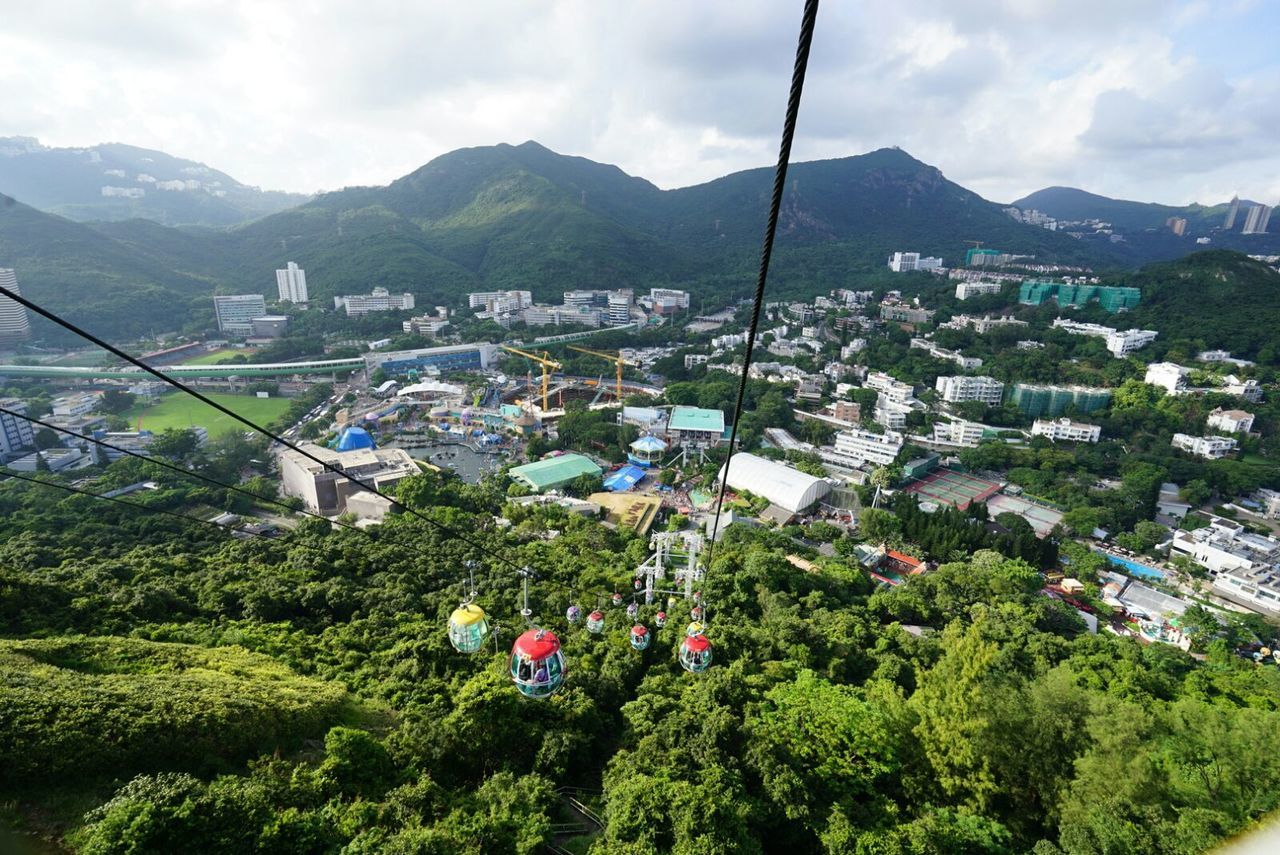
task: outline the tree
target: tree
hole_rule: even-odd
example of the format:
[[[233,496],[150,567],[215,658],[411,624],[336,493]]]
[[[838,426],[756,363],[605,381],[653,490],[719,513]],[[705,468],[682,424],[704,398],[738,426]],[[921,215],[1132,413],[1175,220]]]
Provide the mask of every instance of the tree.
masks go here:
[[[109,389],[104,392],[101,398],[99,406],[104,412],[112,414],[120,414],[130,409],[136,401],[136,396],[126,391],[114,389]]]
[[[1067,511],[1063,516],[1061,523],[1070,533],[1078,537],[1090,537],[1095,529],[1100,528],[1100,517],[1098,509],[1088,506],[1080,506]]]
[[[61,447],[61,442],[57,433],[48,428],[41,427],[36,431],[34,436],[36,448],[40,450]]]
[[[171,428],[164,431],[153,439],[149,448],[151,453],[175,460],[184,460],[196,451],[199,446],[199,439],[193,430]]]
[[[864,539],[873,544],[885,543],[897,537],[901,532],[901,526],[896,516],[891,512],[883,509],[873,508],[864,508],[859,518],[859,527]]]
[[[1204,479],[1194,479],[1186,484],[1180,491],[1180,497],[1194,508],[1202,506],[1212,498],[1212,489]]]

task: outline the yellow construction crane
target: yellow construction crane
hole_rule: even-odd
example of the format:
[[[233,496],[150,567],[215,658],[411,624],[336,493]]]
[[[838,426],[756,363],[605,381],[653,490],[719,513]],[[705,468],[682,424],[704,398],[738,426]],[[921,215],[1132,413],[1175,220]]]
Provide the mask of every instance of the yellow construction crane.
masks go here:
[[[539,364],[542,370],[541,386],[542,394],[542,409],[545,413],[549,408],[549,395],[550,377],[552,372],[561,368],[561,363],[551,359],[545,350],[541,356],[505,345],[501,345],[501,349],[523,357]]]
[[[569,344],[569,349],[579,352],[599,357],[614,363],[616,368],[616,396],[618,403],[622,402],[622,383],[624,366],[636,366],[634,362],[623,358],[620,353],[611,353],[593,350]]]

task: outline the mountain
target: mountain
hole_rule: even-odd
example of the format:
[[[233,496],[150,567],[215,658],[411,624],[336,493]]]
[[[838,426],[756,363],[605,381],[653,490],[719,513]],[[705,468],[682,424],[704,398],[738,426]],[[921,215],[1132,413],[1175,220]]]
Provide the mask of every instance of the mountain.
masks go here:
[[[227,226],[247,221],[299,204],[308,198],[304,195],[262,190],[242,184],[226,174],[201,163],[134,146],[112,143],[83,148],[51,148],[30,137],[0,137],[0,191],[38,209],[80,221],[144,218],[168,225],[196,225]]]
[[[1124,283],[1138,286],[1142,291],[1142,301],[1129,318],[1134,326],[1159,330],[1163,340],[1171,342],[1179,339],[1195,343],[1196,349],[1227,349],[1238,357],[1274,363],[1280,346],[1274,332],[1280,325],[1280,272],[1265,264],[1233,251],[1212,250],[1192,254],[1176,261],[1151,264],[1126,277]]]
[[[360,187],[324,194],[296,207],[228,228],[171,228],[142,220],[77,225],[44,215],[45,232],[35,226],[37,212],[21,205],[22,217],[0,218],[0,266],[19,266],[19,280],[39,290],[62,283],[56,297],[78,317],[119,338],[183,325],[194,299],[198,307],[215,290],[275,294],[274,270],[292,259],[306,268],[312,300],[323,305],[333,294],[365,292],[376,286],[412,292],[420,305],[455,304],[468,289],[521,287],[548,301],[575,287],[646,287],[676,284],[707,295],[746,294],[752,284],[773,181],[772,169],[751,169],[692,187],[664,191],[613,166],[558,154],[534,142],[451,151],[385,187]],[[858,156],[793,165],[789,171],[770,286],[771,299],[846,284],[850,274],[880,272],[893,250],[915,250],[957,262],[971,240],[1052,261],[1115,265],[1120,257],[1067,236],[1013,221],[995,204],[946,179],[939,170],[897,149],[884,149]],[[151,301],[142,312],[102,311],[101,298],[116,299],[131,277],[142,287],[164,287],[174,293],[171,301]],[[95,292],[85,299],[100,311],[78,314],[79,284]],[[60,274],[63,256],[77,276]],[[95,263],[89,242],[105,248]],[[16,220],[27,223],[15,238]]]

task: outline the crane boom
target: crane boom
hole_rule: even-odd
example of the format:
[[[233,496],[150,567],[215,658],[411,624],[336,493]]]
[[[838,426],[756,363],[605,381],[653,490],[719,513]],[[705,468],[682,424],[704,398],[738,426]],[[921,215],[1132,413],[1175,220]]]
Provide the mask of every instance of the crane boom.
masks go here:
[[[617,401],[621,404],[622,398],[622,378],[624,366],[633,366],[637,364],[622,357],[620,353],[612,353],[594,350],[574,345],[568,345],[569,349],[586,354],[599,357],[614,363],[616,370],[616,380],[615,393]]]
[[[549,358],[549,354],[545,350],[541,356],[507,345],[499,345],[502,349],[530,360],[539,364],[542,370],[542,381],[541,385],[542,399],[542,409],[545,413],[549,408],[549,386],[550,376],[553,371],[561,368],[561,363]]]

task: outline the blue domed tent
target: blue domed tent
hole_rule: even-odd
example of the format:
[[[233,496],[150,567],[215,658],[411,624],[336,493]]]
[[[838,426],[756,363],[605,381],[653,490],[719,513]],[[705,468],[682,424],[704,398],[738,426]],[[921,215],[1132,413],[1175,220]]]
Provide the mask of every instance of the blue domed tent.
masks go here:
[[[628,460],[633,464],[645,467],[659,465],[662,454],[667,450],[667,443],[655,436],[647,435],[639,438],[630,445]]]
[[[337,451],[342,452],[375,448],[375,443],[371,435],[365,429],[358,427],[348,427],[340,435],[334,447]]]

